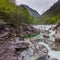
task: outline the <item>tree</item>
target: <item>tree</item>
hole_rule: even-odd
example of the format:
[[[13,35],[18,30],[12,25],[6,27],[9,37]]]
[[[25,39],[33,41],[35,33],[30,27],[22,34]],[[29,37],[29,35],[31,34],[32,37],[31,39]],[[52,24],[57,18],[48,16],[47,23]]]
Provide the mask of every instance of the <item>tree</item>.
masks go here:
[[[6,22],[13,24],[18,27],[19,26],[23,23],[30,24],[34,23],[34,18],[32,17],[24,6],[16,6],[15,3],[14,3],[9,0],[0,0],[0,19],[2,19]]]

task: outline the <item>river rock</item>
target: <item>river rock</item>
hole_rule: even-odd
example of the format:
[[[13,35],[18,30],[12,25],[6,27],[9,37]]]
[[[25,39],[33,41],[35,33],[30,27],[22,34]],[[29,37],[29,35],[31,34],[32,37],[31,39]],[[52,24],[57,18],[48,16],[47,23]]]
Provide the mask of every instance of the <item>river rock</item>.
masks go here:
[[[0,30],[3,32],[0,34],[0,38],[4,40],[5,39],[7,40],[4,42],[8,41],[5,45],[3,42],[2,46],[3,45],[5,46],[1,48],[0,55],[0,60],[17,60],[18,58],[17,59],[18,56],[16,52],[21,51],[21,48],[23,50],[27,48],[28,48],[29,43],[25,42],[26,41],[22,42],[21,41],[18,43],[16,43],[17,38],[16,40],[15,37],[19,37],[20,40],[23,40],[21,38],[25,39],[24,38],[24,36],[31,34],[39,33],[37,32],[39,31],[32,27],[34,26],[31,25],[24,25],[19,27],[21,28],[19,29],[11,28],[7,28],[4,30]],[[3,40],[0,40],[1,43],[2,41]],[[44,50],[46,53],[45,49]],[[0,45],[1,47],[1,44]],[[20,57],[19,56],[19,58],[20,58]]]
[[[57,27],[57,32],[60,32],[60,27]]]
[[[43,44],[39,44],[38,53],[37,52],[38,58],[37,56],[36,60],[48,60],[48,50]]]
[[[39,50],[43,52],[44,53],[48,54],[48,49],[42,44],[39,45]]]
[[[24,33],[20,33],[19,35],[20,37],[24,38]]]
[[[51,60],[59,60],[56,58],[51,58]]]
[[[44,34],[43,37],[48,38],[49,38],[49,35],[48,34]]]
[[[0,34],[0,38],[7,36],[9,32],[2,32],[4,33]]]
[[[46,55],[41,57],[40,57],[35,60],[48,60],[48,56]]]
[[[18,51],[22,51],[27,48],[29,48],[29,43],[28,43],[24,41],[19,41],[19,42],[15,44],[15,49],[18,53]]]
[[[60,33],[58,33],[54,35],[55,39],[55,41],[60,43]]]
[[[50,46],[51,48],[52,46],[54,42],[54,41],[51,40],[47,38],[43,40],[45,41],[44,42]]]
[[[30,34],[34,34],[39,32],[40,31],[36,29],[31,25],[25,25],[27,24],[20,26],[20,28],[18,30],[18,34],[20,37],[24,37],[30,35]]]
[[[51,50],[60,51],[60,43],[56,42],[54,42],[51,48],[53,49]]]

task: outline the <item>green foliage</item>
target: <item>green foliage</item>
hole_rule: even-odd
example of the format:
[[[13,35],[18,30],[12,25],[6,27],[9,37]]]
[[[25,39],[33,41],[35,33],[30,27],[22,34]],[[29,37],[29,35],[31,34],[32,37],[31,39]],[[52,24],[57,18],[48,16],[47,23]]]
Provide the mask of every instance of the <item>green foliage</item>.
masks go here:
[[[56,24],[59,20],[60,22],[60,3],[58,2],[56,3],[48,10],[42,15],[40,16],[39,20],[41,23],[42,24]]]
[[[0,0],[0,19],[1,19],[6,22],[14,24],[15,26],[19,26],[23,23],[29,24],[33,24],[34,22],[34,17],[31,16],[25,7],[21,5],[22,6],[17,6],[12,2],[9,0]]]
[[[58,18],[56,17],[52,17],[47,19],[44,21],[44,24],[56,24],[58,22]]]
[[[14,11],[16,9],[15,4],[11,2],[8,0],[0,0],[0,11],[4,13],[8,13],[9,15],[9,13]]]
[[[59,20],[60,22],[60,14],[53,15],[51,14],[50,16],[48,12],[48,14],[42,15],[43,16],[39,18],[40,25],[41,24],[56,24]]]
[[[15,10],[16,9],[15,4],[11,2],[8,0],[0,0],[0,19],[3,19],[4,21],[8,21],[9,17],[9,14]]]
[[[52,17],[50,20],[51,24],[57,23],[57,18],[56,17]]]

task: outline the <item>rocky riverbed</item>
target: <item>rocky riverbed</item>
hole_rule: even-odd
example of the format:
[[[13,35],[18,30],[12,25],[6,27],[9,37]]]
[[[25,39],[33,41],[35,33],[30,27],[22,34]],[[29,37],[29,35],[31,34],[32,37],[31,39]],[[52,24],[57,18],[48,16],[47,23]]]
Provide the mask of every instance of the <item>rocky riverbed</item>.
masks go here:
[[[58,26],[56,29],[44,30],[38,30],[34,28],[30,25],[26,26],[28,25],[23,25],[22,27],[21,25],[19,29],[16,29],[12,27],[3,29],[4,30],[0,30],[0,60],[22,60],[23,55],[24,57],[29,56],[30,56],[31,53],[31,57],[27,58],[28,60],[30,59],[28,58],[33,58],[29,60],[57,60],[60,59],[51,55],[54,55],[52,54],[53,52],[56,53],[50,49],[52,49],[56,51],[60,51],[60,38],[58,33],[60,33],[59,28]],[[28,37],[32,35],[33,35],[34,33],[34,37]],[[39,33],[39,35],[35,35],[38,33]],[[51,51],[52,53],[50,53]],[[26,56],[25,54],[26,52]]]

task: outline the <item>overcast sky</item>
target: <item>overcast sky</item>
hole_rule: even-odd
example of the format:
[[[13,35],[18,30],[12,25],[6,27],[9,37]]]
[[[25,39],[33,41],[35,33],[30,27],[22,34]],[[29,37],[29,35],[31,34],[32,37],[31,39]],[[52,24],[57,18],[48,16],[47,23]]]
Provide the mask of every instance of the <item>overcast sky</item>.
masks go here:
[[[55,3],[59,0],[16,0],[16,4],[18,5],[23,4],[27,5],[35,10],[37,10],[37,13],[38,11],[41,15],[43,13],[48,9]]]

